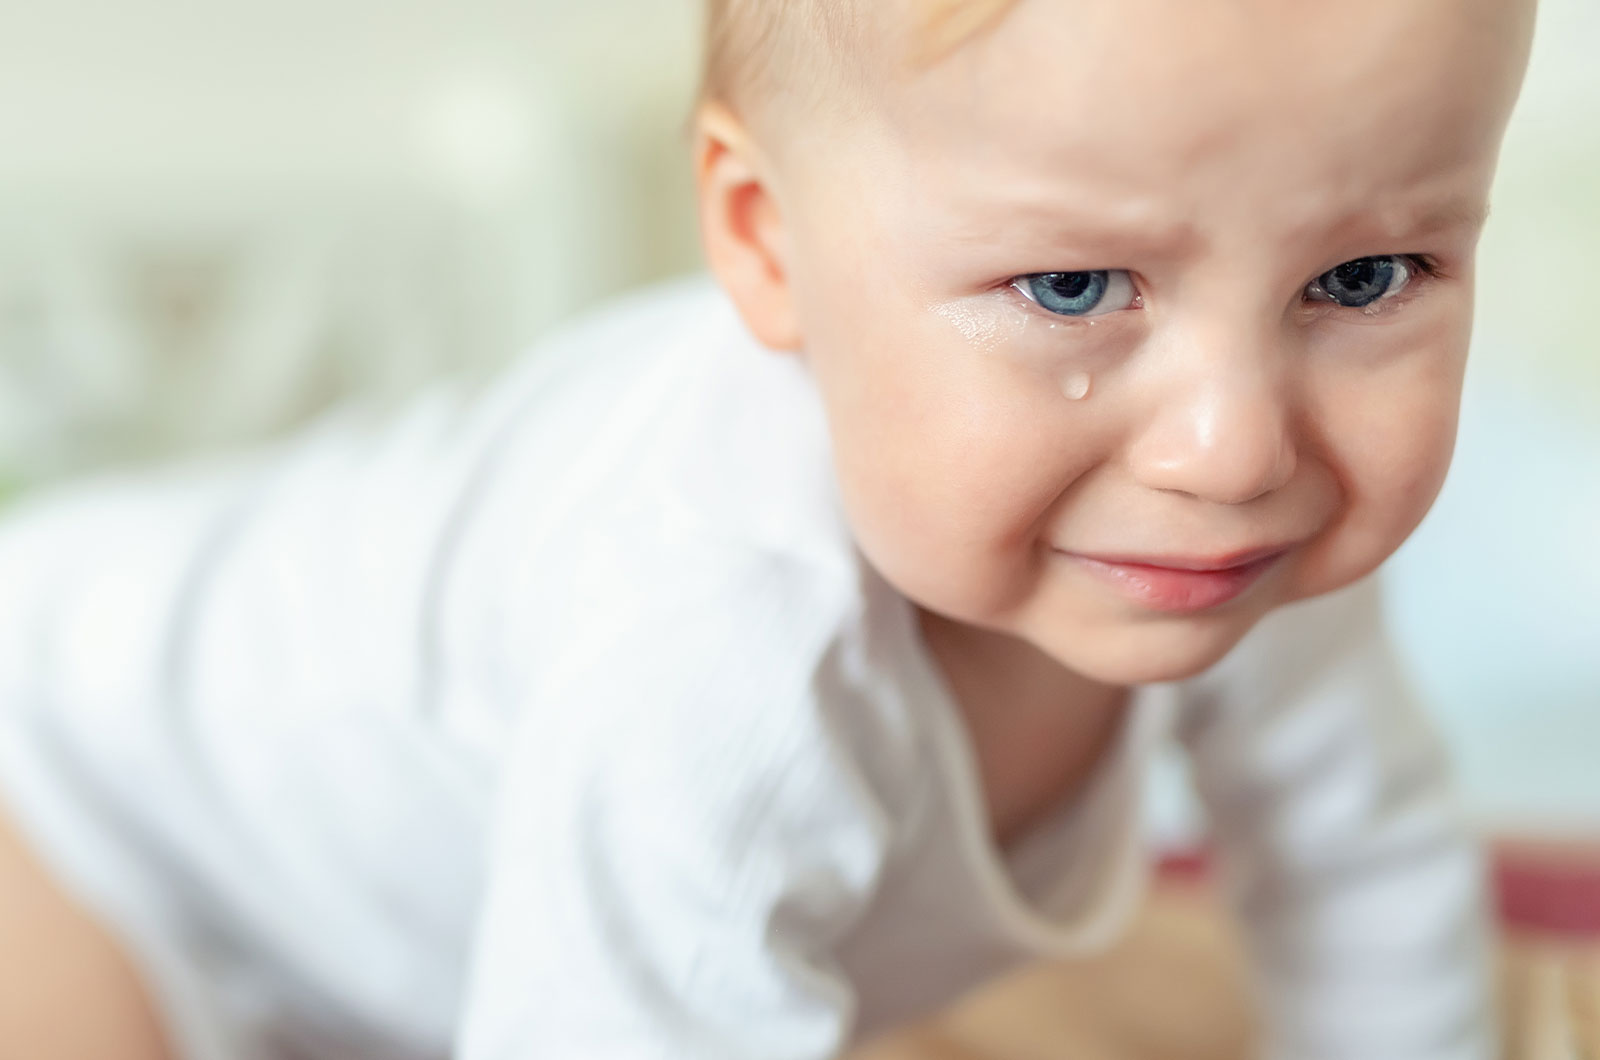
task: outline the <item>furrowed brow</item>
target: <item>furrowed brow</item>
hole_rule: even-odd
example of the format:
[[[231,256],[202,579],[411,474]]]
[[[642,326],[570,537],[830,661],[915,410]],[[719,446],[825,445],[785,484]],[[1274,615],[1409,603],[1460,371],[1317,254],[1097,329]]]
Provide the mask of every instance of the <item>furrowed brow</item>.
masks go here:
[[[1058,203],[1050,207],[1010,206],[1000,208],[992,216],[953,225],[950,234],[954,242],[964,245],[1025,242],[1034,247],[1144,255],[1181,256],[1199,245],[1203,239],[1194,224],[1150,218],[1138,211],[1127,211],[1120,218],[1114,210],[1087,212],[1063,210]]]
[[[1482,228],[1488,218],[1489,206],[1482,201],[1452,200],[1404,213],[1398,212],[1384,219],[1383,229],[1397,239],[1418,239],[1460,229],[1475,231]]]

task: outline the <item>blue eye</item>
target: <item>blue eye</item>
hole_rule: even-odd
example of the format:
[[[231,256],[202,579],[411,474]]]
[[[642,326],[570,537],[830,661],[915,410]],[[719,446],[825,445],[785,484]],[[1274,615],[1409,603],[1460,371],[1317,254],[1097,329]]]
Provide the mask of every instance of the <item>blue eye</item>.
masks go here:
[[[1407,286],[1412,276],[1412,266],[1408,258],[1392,255],[1359,258],[1342,264],[1318,277],[1307,289],[1313,300],[1330,301],[1347,308],[1364,308],[1397,294]]]
[[[1132,307],[1139,301],[1130,276],[1124,269],[1034,274],[1020,277],[1011,284],[1028,299],[1052,314],[1073,317],[1094,316]]]

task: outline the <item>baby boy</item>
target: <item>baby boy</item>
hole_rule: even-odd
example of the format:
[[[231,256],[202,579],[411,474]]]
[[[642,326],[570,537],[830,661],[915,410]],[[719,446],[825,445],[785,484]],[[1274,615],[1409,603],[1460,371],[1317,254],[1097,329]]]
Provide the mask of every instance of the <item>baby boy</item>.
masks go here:
[[[1466,1060],[1495,1054],[1479,866],[1436,749],[1384,642],[1372,575],[1429,510],[1450,460],[1471,317],[1474,246],[1532,28],[1528,0],[1207,0],[716,0],[693,157],[712,284],[695,280],[618,303],[553,339],[483,393],[435,392],[392,420],[347,413],[267,452],[88,485],[29,502],[0,531],[0,805],[52,880],[100,927],[125,974],[82,972],[73,1020],[153,1013],[122,1036],[132,1055],[200,1060],[455,1056],[465,1060],[825,1060],[1031,956],[1081,957],[1116,939],[1145,876],[1138,793],[1150,754],[1170,737],[1183,742],[1251,948],[1271,1056],[1299,1060]],[[48,947],[41,925],[6,909],[0,884],[0,926]],[[0,956],[0,993],[25,975],[15,946]],[[0,1018],[0,1053],[27,1048]]]

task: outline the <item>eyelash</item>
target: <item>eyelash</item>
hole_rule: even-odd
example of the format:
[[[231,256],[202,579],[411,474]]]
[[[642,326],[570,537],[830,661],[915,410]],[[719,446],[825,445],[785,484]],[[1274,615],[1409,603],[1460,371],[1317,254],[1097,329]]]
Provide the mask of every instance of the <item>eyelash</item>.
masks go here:
[[[1423,275],[1430,278],[1435,278],[1441,276],[1441,266],[1437,259],[1429,255],[1421,254],[1397,254],[1396,256],[1416,266]]]
[[[1361,257],[1393,257],[1401,260],[1414,270],[1411,283],[1391,301],[1398,305],[1410,301],[1415,293],[1412,289],[1419,280],[1429,281],[1441,278],[1444,274],[1438,258],[1425,254],[1394,254],[1390,255],[1365,255]],[[1015,276],[1004,282],[1004,288],[1011,290],[1014,296],[1024,302],[1029,310],[1043,315],[1052,321],[1072,323],[1087,323],[1099,317],[1075,317],[1053,313],[1039,305],[1018,289],[1018,285],[1029,279],[1050,273],[1028,273]],[[1315,307],[1371,315],[1367,307],[1351,307],[1317,299],[1308,299],[1307,304]],[[1129,308],[1143,308],[1143,294],[1135,288],[1137,305]],[[1303,285],[1302,291],[1307,290],[1323,276],[1325,271]],[[1362,258],[1356,258],[1349,261],[1358,261]]]
[[[1364,257],[1392,257],[1404,263],[1411,272],[1408,282],[1402,290],[1391,297],[1382,299],[1367,306],[1345,306],[1329,300],[1319,299],[1310,299],[1305,303],[1313,309],[1328,312],[1358,313],[1367,318],[1381,316],[1385,312],[1408,304],[1426,290],[1430,283],[1441,276],[1441,270],[1438,260],[1427,254],[1368,255]],[[1306,284],[1307,288],[1318,282],[1325,273]]]

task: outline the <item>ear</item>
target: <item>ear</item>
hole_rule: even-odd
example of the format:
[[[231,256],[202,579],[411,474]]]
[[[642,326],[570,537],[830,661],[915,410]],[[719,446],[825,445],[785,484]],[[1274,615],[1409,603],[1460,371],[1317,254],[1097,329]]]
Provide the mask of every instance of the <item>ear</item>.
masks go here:
[[[758,342],[777,351],[798,351],[802,346],[790,281],[787,232],[771,180],[770,164],[758,149],[746,126],[725,105],[702,104],[695,121],[694,162],[702,240],[708,264]]]

